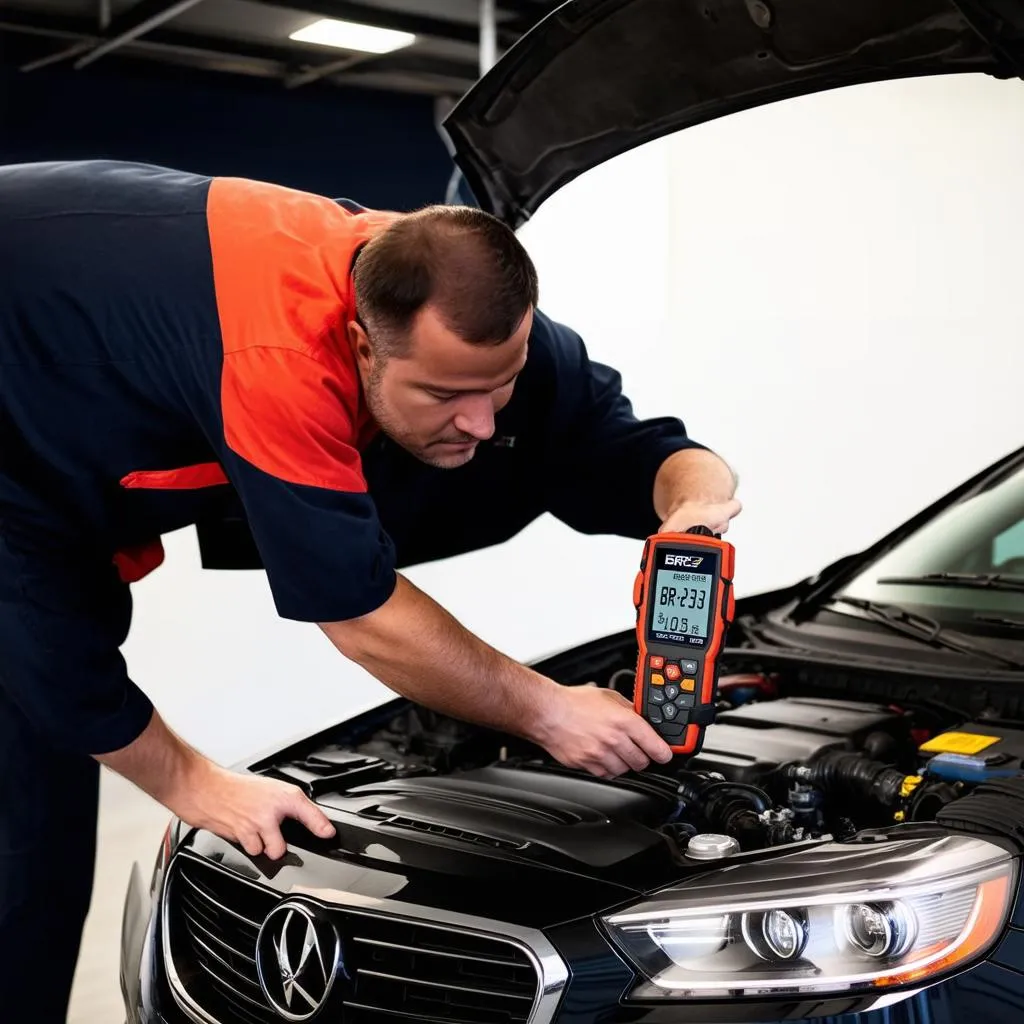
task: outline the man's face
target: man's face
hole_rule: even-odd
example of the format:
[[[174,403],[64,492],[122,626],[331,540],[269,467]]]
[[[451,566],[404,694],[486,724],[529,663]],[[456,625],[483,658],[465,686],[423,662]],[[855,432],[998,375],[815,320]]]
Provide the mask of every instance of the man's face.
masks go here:
[[[528,339],[532,324],[532,311],[528,313],[513,336],[499,345],[468,344],[448,329],[432,307],[426,307],[416,316],[407,353],[382,360],[360,327],[352,325],[352,338],[369,410],[382,431],[423,462],[439,468],[453,469],[470,462],[480,441],[490,438],[495,430],[494,416],[511,398],[515,380],[525,363]]]

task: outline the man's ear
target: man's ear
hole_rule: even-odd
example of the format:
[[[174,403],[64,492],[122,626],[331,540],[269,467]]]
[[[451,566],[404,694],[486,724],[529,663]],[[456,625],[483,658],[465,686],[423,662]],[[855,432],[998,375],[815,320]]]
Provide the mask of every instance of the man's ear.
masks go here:
[[[349,343],[356,358],[357,364],[362,371],[368,372],[373,365],[374,354],[366,332],[359,323],[354,320],[347,323],[347,330]]]

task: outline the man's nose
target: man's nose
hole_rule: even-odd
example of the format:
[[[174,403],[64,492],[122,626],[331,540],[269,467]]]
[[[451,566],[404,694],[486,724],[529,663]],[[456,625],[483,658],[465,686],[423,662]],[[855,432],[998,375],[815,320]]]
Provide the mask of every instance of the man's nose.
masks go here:
[[[495,429],[493,400],[489,394],[478,396],[467,396],[463,401],[453,421],[456,429],[479,440],[486,440],[492,436]]]

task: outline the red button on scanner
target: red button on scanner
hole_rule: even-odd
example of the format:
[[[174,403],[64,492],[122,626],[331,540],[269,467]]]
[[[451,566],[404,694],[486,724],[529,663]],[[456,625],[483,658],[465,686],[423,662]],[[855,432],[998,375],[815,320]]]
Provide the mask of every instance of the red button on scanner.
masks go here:
[[[665,670],[666,678],[670,681],[678,681],[681,677],[681,672],[679,666],[670,663]]]
[[[650,668],[659,670],[664,667],[664,657],[660,656],[650,656]]]

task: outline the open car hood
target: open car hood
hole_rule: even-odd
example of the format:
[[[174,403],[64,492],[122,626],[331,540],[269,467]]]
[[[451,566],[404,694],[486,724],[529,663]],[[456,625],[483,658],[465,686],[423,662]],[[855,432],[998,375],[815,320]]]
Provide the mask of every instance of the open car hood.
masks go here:
[[[859,83],[954,73],[983,73],[1002,78],[1024,77],[1024,2],[1020,0],[569,0],[522,37],[461,100],[444,121],[456,161],[481,207],[517,228],[555,191],[590,168],[654,139],[721,116],[787,98]]]

